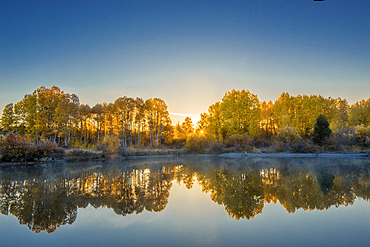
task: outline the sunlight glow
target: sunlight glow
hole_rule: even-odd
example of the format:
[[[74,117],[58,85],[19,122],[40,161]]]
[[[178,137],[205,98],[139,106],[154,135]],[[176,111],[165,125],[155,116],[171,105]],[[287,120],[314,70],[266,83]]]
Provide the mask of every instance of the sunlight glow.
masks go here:
[[[169,112],[173,125],[176,125],[178,121],[176,120],[180,119],[177,117],[182,117],[180,123],[183,122],[186,117],[190,117],[192,120],[193,125],[195,128],[197,123],[200,119],[200,114],[193,114],[179,113]]]

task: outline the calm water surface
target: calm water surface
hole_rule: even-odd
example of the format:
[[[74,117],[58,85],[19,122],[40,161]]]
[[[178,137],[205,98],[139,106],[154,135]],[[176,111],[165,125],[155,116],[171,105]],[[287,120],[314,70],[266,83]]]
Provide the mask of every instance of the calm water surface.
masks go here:
[[[369,230],[370,222],[370,160],[310,159],[255,159],[241,160],[192,157],[171,159],[150,159],[120,162],[98,162],[72,163],[50,166],[0,168],[0,230],[1,246],[206,246],[345,246],[368,245],[370,238]]]

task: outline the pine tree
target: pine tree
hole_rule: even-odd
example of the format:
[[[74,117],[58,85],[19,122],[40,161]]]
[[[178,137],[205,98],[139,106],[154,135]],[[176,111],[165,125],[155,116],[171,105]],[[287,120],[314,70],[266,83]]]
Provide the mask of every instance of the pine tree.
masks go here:
[[[329,127],[329,123],[326,118],[326,116],[321,114],[316,120],[316,124],[315,124],[313,141],[317,144],[321,145],[324,139],[330,136],[332,131],[331,130]]]

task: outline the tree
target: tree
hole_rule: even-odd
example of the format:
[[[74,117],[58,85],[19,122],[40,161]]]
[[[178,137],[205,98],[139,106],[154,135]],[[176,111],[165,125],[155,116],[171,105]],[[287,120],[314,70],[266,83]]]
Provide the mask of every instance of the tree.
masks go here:
[[[204,135],[207,133],[205,133],[208,127],[208,122],[209,114],[207,113],[201,113],[200,115],[201,119],[197,122],[196,130],[195,131],[197,135]]]
[[[81,127],[80,136],[80,140],[81,142],[83,138],[83,142],[87,147],[87,121],[89,118],[91,114],[91,109],[89,105],[86,105],[82,104],[79,106],[80,120],[80,129]]]
[[[301,136],[299,132],[296,129],[296,128],[288,126],[286,126],[281,128],[280,128],[277,130],[275,139],[282,142],[286,143],[297,142],[301,140]]]
[[[192,120],[190,117],[186,117],[183,123],[182,124],[182,129],[184,130],[186,137],[187,137],[192,134],[193,134],[194,130]]]
[[[18,101],[14,106],[14,114],[15,132],[21,133],[19,134],[24,135],[25,131],[25,119],[26,113],[24,108],[23,101]]]
[[[100,139],[100,132],[102,119],[103,111],[103,107],[102,105],[98,103],[91,109],[91,113],[93,116],[93,118],[95,121],[97,136],[97,140],[99,143]]]
[[[324,139],[330,136],[332,131],[331,130],[329,127],[329,123],[326,118],[326,116],[321,114],[316,120],[316,124],[315,124],[313,141],[317,144],[321,145]]]
[[[261,114],[261,119],[260,126],[261,124],[262,135],[265,135],[266,139],[271,139],[273,133],[275,133],[276,118],[275,118],[273,110],[273,105],[272,101],[269,101],[268,103],[265,101],[264,101],[260,104]]]
[[[135,123],[137,131],[137,142],[134,143],[140,145],[141,145],[141,133],[145,124],[145,113],[144,102],[142,98],[137,97],[135,101],[136,108]]]
[[[26,130],[28,137],[28,139],[34,141],[36,144],[38,140],[37,137],[36,121],[37,115],[37,95],[35,90],[32,94],[26,95],[24,96],[23,100],[22,100],[25,113],[25,120],[24,118]]]
[[[315,120],[319,114],[324,114],[331,123],[338,118],[345,118],[345,106],[346,102],[340,102],[340,99],[325,98],[320,95],[311,95],[309,96],[305,95],[291,96],[287,93],[283,93],[275,103],[273,108],[273,112],[277,120],[277,127],[279,128],[287,126],[294,127],[299,131],[301,135],[307,137],[314,127]]]
[[[149,132],[149,141],[151,146],[155,146],[163,143],[162,134],[164,130],[168,131],[171,129],[165,127],[171,125],[171,121],[169,117],[169,114],[167,110],[167,106],[165,102],[161,99],[157,98],[151,98],[146,100],[143,107],[145,108],[145,116],[147,121],[147,125]]]
[[[252,136],[256,136],[259,130],[260,114],[259,100],[257,96],[245,90],[237,91],[234,89],[231,91],[226,93],[222,100],[221,107],[221,112],[227,136],[231,136],[235,134],[242,134],[246,132]]]
[[[15,121],[15,117],[13,109],[13,103],[8,103],[4,108],[0,123],[4,131],[9,131],[13,132],[14,130]]]
[[[222,141],[224,138],[223,124],[221,112],[221,102],[217,102],[215,103],[209,107],[208,112],[208,124],[206,134],[207,139]]]
[[[336,113],[335,118],[332,122],[332,126],[336,129],[344,128],[345,127],[348,120],[348,110],[349,108],[347,100],[339,98],[337,98],[335,104],[336,102]]]
[[[275,102],[274,104],[273,111],[277,119],[277,126],[278,128],[286,126],[292,126],[291,116],[292,108],[292,101],[291,96],[287,93],[283,92],[281,95]]]
[[[354,126],[362,124],[362,125],[369,126],[370,124],[370,98],[366,100],[362,100],[358,102],[357,102],[350,106],[348,116],[348,123],[350,126]]]

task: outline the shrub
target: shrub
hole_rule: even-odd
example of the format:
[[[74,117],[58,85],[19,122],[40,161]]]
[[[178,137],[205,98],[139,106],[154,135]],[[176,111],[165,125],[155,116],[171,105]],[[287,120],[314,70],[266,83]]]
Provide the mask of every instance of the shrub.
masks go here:
[[[357,142],[360,146],[366,147],[370,147],[370,140],[369,142],[370,136],[370,126],[366,127],[362,125],[359,125],[355,127],[355,134]]]
[[[284,143],[288,143],[301,141],[302,139],[301,135],[300,134],[294,127],[286,126],[285,127],[279,128],[276,133],[275,139]]]
[[[225,145],[221,142],[216,141],[214,142],[210,142],[208,146],[209,146],[210,152],[210,153],[214,154],[218,154],[222,153],[224,148],[225,148]]]
[[[95,150],[96,148],[94,144],[93,143],[89,143],[91,144],[88,144],[87,149]]]
[[[7,161],[13,162],[20,161],[30,161],[34,160],[36,153],[37,155],[37,150],[36,146],[32,143],[28,142],[25,137],[21,138],[18,134],[9,134],[6,138],[0,145],[2,160]]]
[[[368,135],[365,140],[365,146],[370,147],[370,138]]]
[[[64,148],[58,148],[56,143],[48,141],[41,141],[37,147],[34,143],[26,141],[26,137],[22,137],[17,134],[8,134],[4,142],[0,143],[0,153],[4,161],[16,162],[23,161],[33,161],[38,160],[43,157],[47,156],[53,153],[57,153],[59,156],[64,153]]]
[[[272,152],[286,152],[290,150],[289,146],[287,145],[289,144],[287,144],[282,141],[275,141],[272,147]]]
[[[0,134],[0,144],[5,141],[5,136],[4,135]],[[2,149],[0,145],[0,160],[1,162],[3,156],[2,153]]]
[[[346,149],[346,147],[356,145],[357,142],[355,133],[356,131],[354,127],[348,127],[350,128],[345,128],[334,130],[331,136],[327,138],[323,141],[323,143],[326,149],[330,151],[342,151]]]
[[[261,150],[255,147],[254,146],[250,152],[253,153],[259,154],[262,153]]]
[[[316,145],[310,140],[305,140],[303,141],[291,143],[290,148],[291,151],[295,153],[314,153],[318,152],[319,149],[317,145]]]
[[[238,149],[245,150],[252,150],[254,147],[253,143],[253,139],[246,133],[242,134],[236,134],[228,138],[225,142],[225,144],[227,148],[234,147]]]
[[[52,153],[54,153],[56,152],[58,147],[56,143],[46,140],[44,140],[38,143],[37,149],[38,155],[42,157],[42,156],[46,156]]]
[[[109,135],[106,136],[105,135],[103,139],[97,146],[98,149],[103,151],[106,154],[115,154],[119,152],[120,150],[121,143],[120,139],[115,136]]]
[[[87,150],[78,148],[74,148],[69,150],[65,153],[66,160],[84,160],[96,158],[101,158],[102,156],[102,151],[91,150]]]
[[[77,138],[75,138],[77,139],[70,142],[70,147],[73,148],[81,148],[82,144],[81,146],[82,142]]]
[[[185,148],[188,148],[190,151],[195,152],[204,152],[205,147],[207,144],[207,139],[203,136],[190,136],[189,138],[188,136],[186,143]]]
[[[6,138],[4,135],[0,134],[0,143],[4,142]]]
[[[65,149],[61,147],[57,147],[57,150],[56,148],[55,153],[59,156],[61,156],[65,154]]]
[[[350,127],[348,128],[338,129],[332,132],[334,133],[329,137],[331,138],[333,137],[337,144],[338,143],[340,145],[355,145],[356,143],[356,130],[354,127]]]
[[[264,147],[268,147],[272,144],[271,143],[268,139],[266,139],[260,136],[258,137],[254,137],[253,141],[254,145],[253,146],[260,148]]]
[[[87,156],[88,152],[82,149],[78,148],[74,148],[67,151],[66,156],[69,157],[83,157]]]

